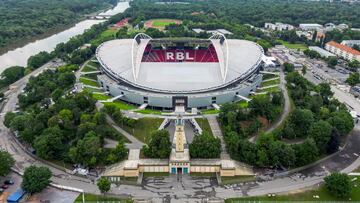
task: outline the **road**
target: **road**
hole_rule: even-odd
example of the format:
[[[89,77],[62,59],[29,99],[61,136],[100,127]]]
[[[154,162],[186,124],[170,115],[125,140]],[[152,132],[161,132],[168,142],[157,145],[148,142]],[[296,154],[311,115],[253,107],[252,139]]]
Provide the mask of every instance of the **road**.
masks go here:
[[[276,178],[271,175],[263,176],[262,174],[257,181],[225,187],[216,185],[214,179],[203,178],[199,177],[183,176],[179,181],[173,176],[163,178],[159,177],[149,178],[145,178],[142,186],[118,185],[120,186],[112,185],[110,193],[125,196],[130,196],[147,199],[150,198],[160,201],[164,198],[169,198],[175,201],[182,202],[186,200],[190,202],[197,202],[204,198],[225,198],[245,196],[262,195],[270,193],[278,193],[301,189],[321,183],[326,174],[330,171],[341,171],[348,172],[360,166],[360,159],[354,154],[360,154],[360,135],[360,128],[359,123],[349,137],[348,143],[343,151],[328,159],[323,161],[308,169],[292,175],[281,178]],[[63,171],[46,164],[35,159],[24,152],[14,139],[10,132],[2,123],[4,117],[0,117],[0,146],[10,152],[16,161],[15,169],[21,172],[29,165],[47,166],[53,173],[52,181],[56,184],[83,189],[85,192],[99,194],[97,187],[91,179],[75,176],[68,174]],[[35,75],[53,64],[47,64],[19,81],[8,95],[8,102],[6,103],[2,112],[14,111],[18,95],[24,87],[31,75]],[[350,95],[335,91],[335,97],[348,102],[352,105],[354,109],[360,109],[360,104]]]

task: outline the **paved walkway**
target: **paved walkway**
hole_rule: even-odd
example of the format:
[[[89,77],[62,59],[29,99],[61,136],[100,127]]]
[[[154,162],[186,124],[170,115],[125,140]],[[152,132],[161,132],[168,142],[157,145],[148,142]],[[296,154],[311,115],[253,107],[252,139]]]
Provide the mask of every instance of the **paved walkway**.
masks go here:
[[[274,130],[280,126],[288,116],[291,110],[290,101],[290,100],[287,88],[286,87],[286,83],[285,76],[283,71],[280,71],[280,87],[284,97],[284,108],[282,113],[279,119],[269,127],[266,131],[268,133]]]
[[[223,134],[221,130],[216,116],[212,116],[214,117],[207,117],[207,119],[209,123],[211,130],[214,136],[218,137],[220,139],[221,143],[221,151],[220,158],[223,159],[228,160],[230,159],[230,155],[227,153],[226,146],[224,139]]]
[[[290,101],[289,95],[286,86],[286,82],[284,73],[281,69],[279,76],[280,76],[280,88],[283,94],[284,98],[284,107],[279,119],[273,123],[271,125],[266,131],[266,133],[270,133],[271,132],[280,126],[288,116],[291,110]],[[252,136],[254,137],[249,138],[249,141],[254,143],[255,142],[256,142],[258,135]]]

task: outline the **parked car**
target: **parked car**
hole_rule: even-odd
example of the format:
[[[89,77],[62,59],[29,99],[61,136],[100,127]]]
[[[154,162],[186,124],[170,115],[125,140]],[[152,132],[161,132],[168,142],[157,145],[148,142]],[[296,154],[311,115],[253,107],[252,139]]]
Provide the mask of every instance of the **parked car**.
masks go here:
[[[0,187],[5,190],[5,189],[9,188],[9,185],[4,184]]]
[[[14,181],[10,179],[9,180],[5,180],[4,183],[4,184],[9,185],[13,185],[14,183]]]

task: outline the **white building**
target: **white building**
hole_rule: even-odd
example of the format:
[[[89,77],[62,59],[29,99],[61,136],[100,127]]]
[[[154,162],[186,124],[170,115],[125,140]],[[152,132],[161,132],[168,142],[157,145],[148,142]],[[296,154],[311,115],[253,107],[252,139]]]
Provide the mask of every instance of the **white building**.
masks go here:
[[[345,45],[337,43],[338,42],[332,41],[327,43],[326,42],[325,49],[327,50],[332,53],[333,53],[339,57],[341,57],[347,60],[356,60],[360,61],[360,52]]]
[[[274,24],[272,23],[265,23],[265,24],[264,28],[270,30],[278,31],[289,30],[293,30],[294,28],[295,27],[289,24],[285,24],[278,22]]]
[[[200,28],[195,28],[193,29],[192,29],[195,33],[200,34],[198,33],[204,32],[212,34],[217,34],[219,33],[225,35],[232,35],[233,33],[225,29],[207,30],[209,31],[204,30]]]
[[[360,40],[344,40],[340,43],[343,45],[349,46],[350,47],[354,47],[352,46],[356,45],[360,46]]]
[[[316,46],[309,46],[309,50],[311,50],[315,51],[321,55],[323,57],[331,57],[336,56],[336,55],[328,51]]]
[[[323,30],[324,28],[322,25],[318,24],[299,24],[299,28],[304,31],[310,31],[319,30]]]
[[[349,28],[349,26],[348,25],[343,23],[338,25],[336,25],[333,23],[326,23],[325,26],[325,30],[327,31],[331,31],[335,29],[341,30],[342,31]]]

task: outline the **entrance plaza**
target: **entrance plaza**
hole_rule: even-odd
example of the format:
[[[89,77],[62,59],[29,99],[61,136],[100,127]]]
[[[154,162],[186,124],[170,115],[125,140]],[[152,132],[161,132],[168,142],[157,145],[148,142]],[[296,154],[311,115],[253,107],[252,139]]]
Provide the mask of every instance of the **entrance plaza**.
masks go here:
[[[123,161],[108,168],[101,176],[108,177],[113,182],[120,181],[121,177],[137,177],[144,173],[161,173],[180,174],[203,173],[215,173],[220,176],[225,176],[229,177],[234,176],[245,176],[254,175],[252,168],[246,165],[228,158],[230,156],[220,156],[223,158],[217,159],[191,159],[190,157],[187,139],[186,140],[184,125],[185,127],[185,120],[180,116],[174,120],[175,124],[175,131],[172,140],[172,150],[169,159],[140,159],[140,150],[136,149],[130,149],[128,160]]]

